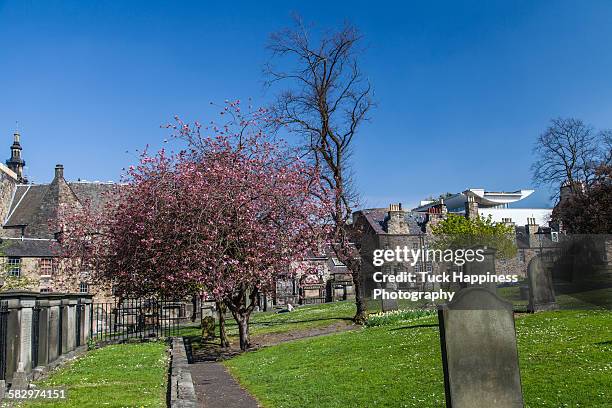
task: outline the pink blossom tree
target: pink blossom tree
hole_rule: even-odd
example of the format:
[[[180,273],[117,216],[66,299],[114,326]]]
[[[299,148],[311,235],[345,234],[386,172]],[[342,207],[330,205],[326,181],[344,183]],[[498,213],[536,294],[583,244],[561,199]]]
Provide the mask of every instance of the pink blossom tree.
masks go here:
[[[188,149],[176,155],[167,155],[163,150],[154,156],[144,154],[139,165],[129,169],[124,186],[118,189],[101,214],[94,214],[87,208],[66,214],[61,245],[64,255],[75,268],[91,270],[95,278],[114,281],[119,293],[185,296],[203,292],[229,308],[239,327],[240,347],[244,350],[249,347],[249,319],[256,305],[259,294],[273,292],[277,277],[290,271],[289,264],[319,247],[326,239],[331,202],[329,195],[321,186],[318,174],[281,141],[269,139],[258,125],[265,120],[265,110],[257,111],[247,117],[243,116],[238,103],[231,103],[222,111],[233,119],[227,124],[203,129],[198,123],[191,126],[179,121],[173,127],[178,138],[187,141]],[[213,136],[204,136],[203,131],[212,132]]]

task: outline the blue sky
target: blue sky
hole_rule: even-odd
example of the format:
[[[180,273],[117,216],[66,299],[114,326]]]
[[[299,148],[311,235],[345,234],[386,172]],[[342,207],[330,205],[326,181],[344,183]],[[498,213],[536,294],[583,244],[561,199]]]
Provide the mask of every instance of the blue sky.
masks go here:
[[[355,180],[364,206],[383,206],[399,201],[412,205],[427,195],[480,187],[491,190],[510,190],[531,187],[532,143],[553,116],[577,116],[599,128],[612,128],[612,1],[401,2],[319,1],[214,2],[98,1],[0,1],[0,152],[7,158],[16,120],[20,123],[28,176],[37,183],[51,180],[55,163],[64,163],[67,179],[118,180],[122,168],[138,159],[135,151],[148,144],[158,148],[169,133],[159,127],[176,114],[187,120],[209,120],[211,113],[209,102],[252,97],[256,104],[264,105],[274,96],[262,86],[261,66],[269,59],[264,49],[269,33],[290,25],[292,11],[321,27],[335,27],[348,18],[362,30],[367,48],[362,65],[375,88],[376,110],[356,141],[354,159]],[[549,191],[541,190],[523,204],[537,207],[548,205]]]

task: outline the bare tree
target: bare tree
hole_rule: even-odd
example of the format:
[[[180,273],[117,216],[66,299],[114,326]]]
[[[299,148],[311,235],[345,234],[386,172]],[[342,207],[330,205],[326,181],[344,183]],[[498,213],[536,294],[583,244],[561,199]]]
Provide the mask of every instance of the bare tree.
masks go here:
[[[533,180],[540,185],[550,185],[557,188],[564,184],[569,186],[571,193],[579,193],[592,182],[597,166],[610,160],[610,131],[597,131],[591,126],[578,119],[570,118],[558,118],[552,120],[550,126],[538,138],[534,148],[536,160],[532,166]],[[609,147],[604,147],[607,142]]]
[[[357,204],[357,196],[352,186],[349,162],[352,144],[361,124],[368,119],[368,113],[373,106],[371,85],[361,72],[358,60],[361,36],[354,26],[347,23],[338,31],[324,33],[314,40],[313,34],[297,16],[294,27],[272,34],[268,48],[272,54],[272,62],[264,68],[269,87],[281,83],[287,87],[278,97],[273,109],[278,124],[303,137],[304,151],[321,171],[323,179],[336,196],[332,217],[335,225],[334,250],[339,259],[345,263],[352,274],[356,296],[357,311],[354,321],[362,324],[366,317],[366,305],[361,292],[360,277],[360,258],[353,243],[355,233],[350,224],[351,213]]]

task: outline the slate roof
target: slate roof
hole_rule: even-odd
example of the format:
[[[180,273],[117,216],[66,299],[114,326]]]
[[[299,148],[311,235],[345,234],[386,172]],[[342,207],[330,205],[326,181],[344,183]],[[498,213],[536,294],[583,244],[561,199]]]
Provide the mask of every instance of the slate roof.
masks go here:
[[[18,185],[9,208],[8,216],[3,225],[2,235],[16,238],[20,237],[24,226],[24,236],[28,238],[38,238],[53,239],[54,233],[49,228],[49,222],[57,218],[59,205],[78,206],[89,202],[96,209],[100,209],[109,195],[104,193],[111,191],[116,185],[111,183],[83,182],[74,182],[68,183],[62,178],[56,178],[50,184],[30,185]],[[35,245],[31,244],[30,248],[34,250]]]
[[[3,256],[16,257],[51,257],[56,256],[53,240],[43,240],[35,239],[37,240],[27,239],[22,240],[16,239],[0,239],[3,245],[2,250]]]
[[[384,208],[376,208],[372,209],[366,209],[359,211],[364,217],[377,234],[386,234],[386,225],[388,214],[388,209]],[[405,220],[410,234],[418,235],[424,233],[424,225],[425,217],[422,213],[411,211],[406,211]]]
[[[101,209],[105,202],[105,198],[108,199],[110,194],[114,188],[117,188],[118,184],[110,183],[87,182],[79,181],[77,182],[69,182],[68,184],[78,199],[82,204],[89,202],[94,209]]]

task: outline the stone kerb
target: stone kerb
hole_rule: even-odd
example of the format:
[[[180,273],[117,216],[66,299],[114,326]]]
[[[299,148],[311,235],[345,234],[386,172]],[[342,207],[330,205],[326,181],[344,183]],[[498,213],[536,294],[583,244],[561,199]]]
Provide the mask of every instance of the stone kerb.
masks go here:
[[[191,374],[189,369],[189,365],[184,343],[182,338],[174,337],[172,339],[170,381],[169,380],[170,396],[169,406],[173,408],[194,408],[198,407],[197,397]]]

